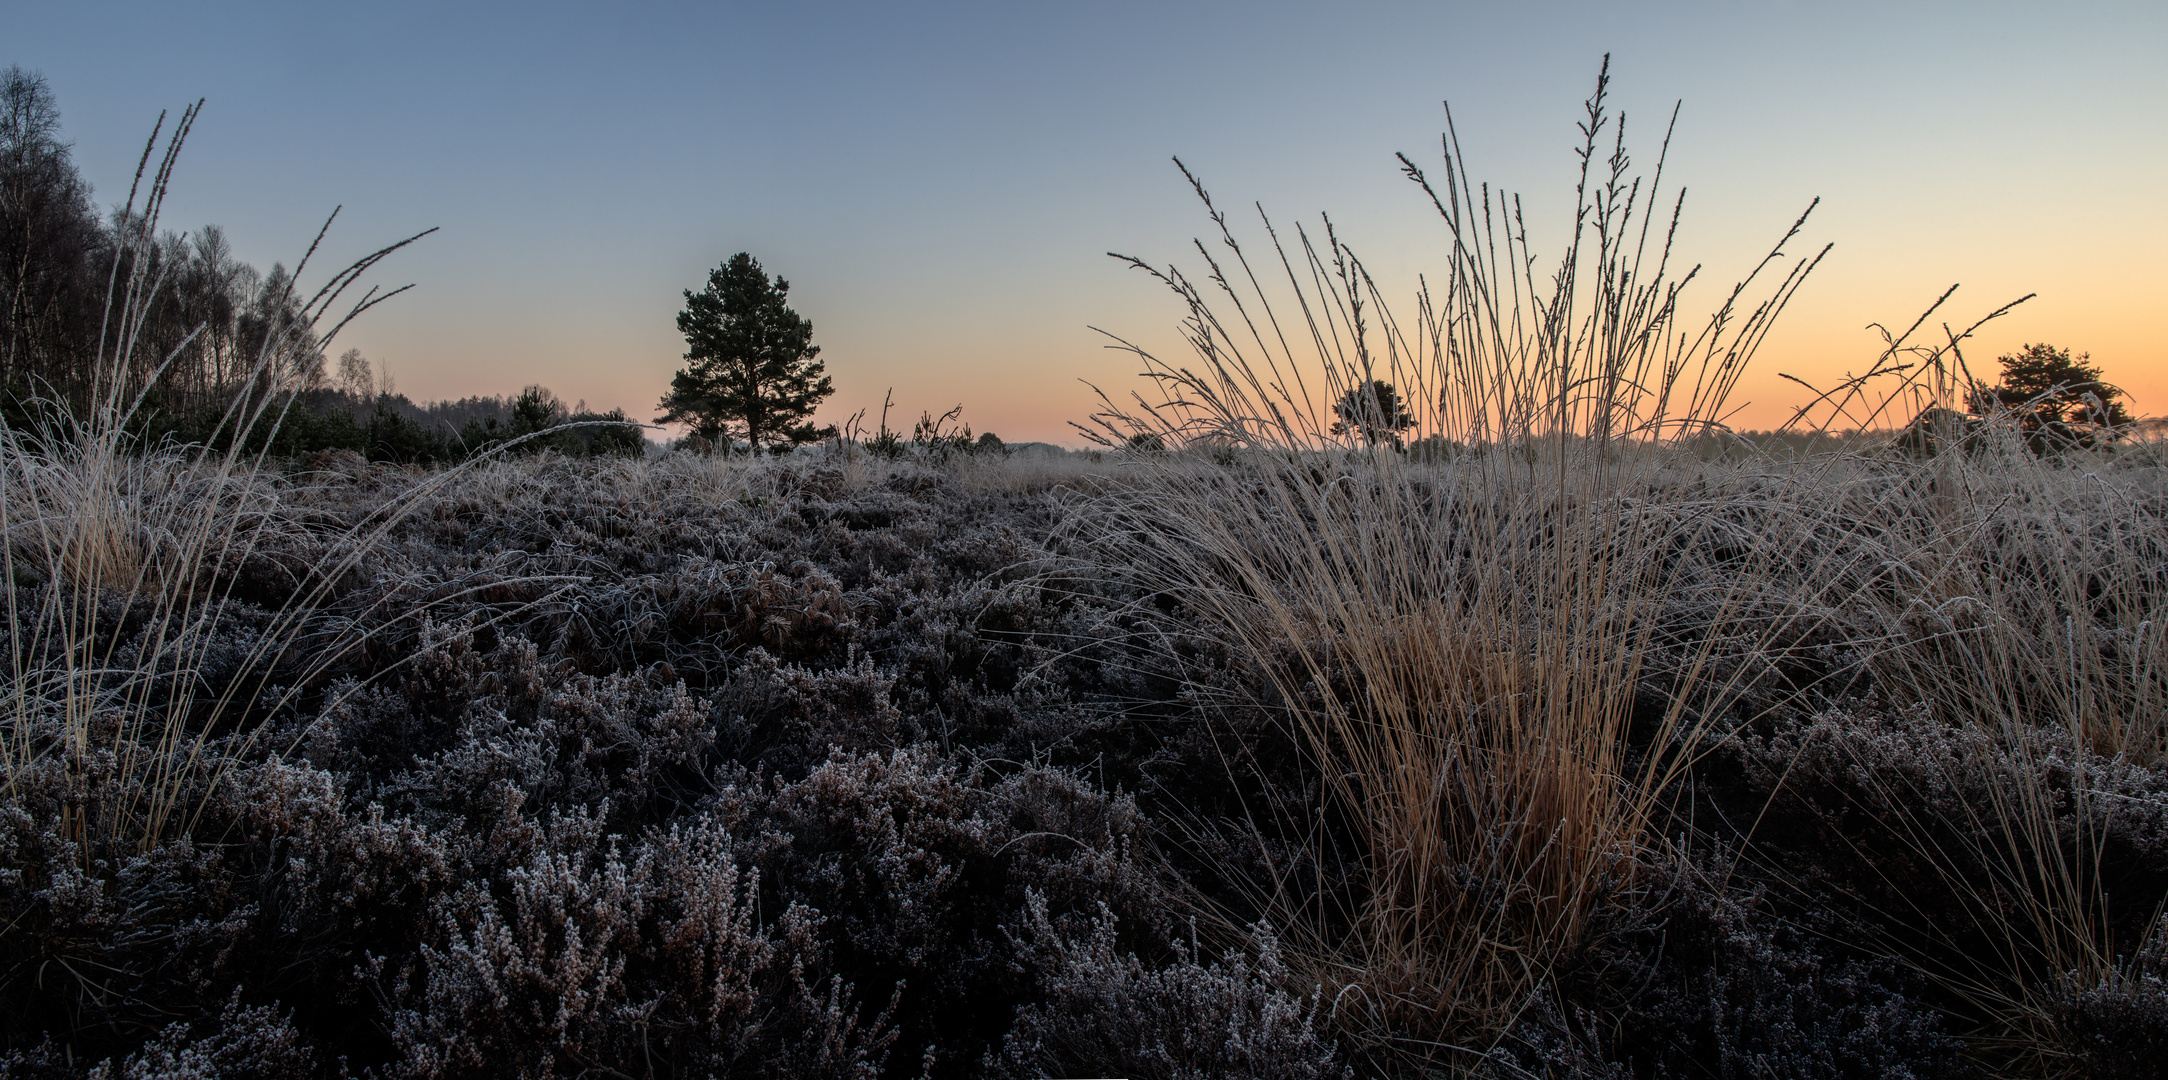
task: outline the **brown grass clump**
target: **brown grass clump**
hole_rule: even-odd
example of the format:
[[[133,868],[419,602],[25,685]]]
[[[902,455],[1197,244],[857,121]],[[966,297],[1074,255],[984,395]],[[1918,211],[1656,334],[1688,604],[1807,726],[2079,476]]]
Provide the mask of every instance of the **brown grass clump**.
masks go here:
[[[1758,307],[1743,308],[1743,285],[1699,328],[1681,328],[1680,282],[1666,279],[1669,233],[1648,245],[1657,187],[1629,177],[1622,132],[1605,110],[1606,75],[1587,104],[1573,244],[1547,290],[1538,289],[1518,212],[1469,185],[1449,134],[1445,195],[1432,194],[1452,242],[1448,275],[1419,294],[1414,318],[1397,321],[1353,251],[1329,230],[1322,252],[1301,229],[1296,261],[1274,234],[1270,261],[1286,272],[1285,293],[1269,294],[1217,209],[1228,268],[1199,243],[1231,317],[1175,270],[1153,273],[1185,299],[1199,368],[1180,368],[1140,353],[1169,398],[1103,414],[1106,432],[1132,444],[1215,446],[1227,469],[1170,457],[1147,492],[1113,498],[1101,544],[1265,669],[1335,816],[1303,827],[1322,845],[1336,826],[1360,855],[1355,882],[1261,881],[1257,900],[1310,974],[1327,984],[1340,1020],[1370,1045],[1445,1057],[1495,1041],[1581,940],[1594,907],[1631,882],[1659,806],[1696,751],[1704,717],[1725,708],[1729,685],[1709,663],[1719,642],[1751,630],[1737,621],[1777,537],[1754,529],[1724,537],[1689,499],[1694,473],[1673,468],[1672,442],[1718,420],[1729,385],[1811,263],[1795,268]],[[1712,541],[1733,545],[1745,572],[1693,598],[1702,624],[1685,648],[1660,635],[1661,617],[1696,584],[1691,565]],[[1350,408],[1379,379],[1401,389],[1409,417],[1379,428]],[[1403,428],[1423,435],[1403,453]]]

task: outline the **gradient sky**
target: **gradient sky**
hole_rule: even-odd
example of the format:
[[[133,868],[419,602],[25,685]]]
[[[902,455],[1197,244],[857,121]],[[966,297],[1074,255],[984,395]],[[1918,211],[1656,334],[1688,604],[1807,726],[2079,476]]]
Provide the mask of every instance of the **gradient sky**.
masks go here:
[[[2035,340],[2090,353],[2147,415],[2168,412],[2168,181],[2168,7],[2161,4],[1845,3],[833,3],[587,5],[51,3],[5,0],[0,59],[47,76],[80,165],[103,204],[118,201],[157,111],[208,98],[166,209],[169,227],[224,226],[239,255],[261,267],[299,255],[330,208],[343,204],[325,266],[432,225],[443,229],[383,268],[379,281],[418,288],[368,316],[346,336],[415,399],[510,393],[527,382],[646,418],[681,361],[680,294],[739,249],[786,277],[839,390],[821,416],[836,421],[894,390],[899,420],[963,403],[965,420],[1010,439],[1078,442],[1066,425],[1094,407],[1083,379],[1126,393],[1137,368],[1088,326],[1165,346],[1181,313],[1171,297],[1103,252],[1177,261],[1208,223],[1168,158],[1179,154],[1229,208],[1260,201],[1282,222],[1331,213],[1343,236],[1389,281],[1442,265],[1442,230],[1391,154],[1433,163],[1448,99],[1473,172],[1525,195],[1540,243],[1571,206],[1573,123],[1605,52],[1642,161],[1653,165],[1661,119],[1684,100],[1669,176],[1690,189],[1680,245],[1704,270],[1701,311],[1818,195],[1824,199],[1796,251],[1837,244],[1742,385],[1743,425],[1768,424],[1801,396],[1778,372],[1824,381],[1873,359],[1876,322],[1906,324],[1949,284],[1963,285],[1945,312],[1963,323],[2029,291],[2039,294],[1967,347],[1976,366]]]

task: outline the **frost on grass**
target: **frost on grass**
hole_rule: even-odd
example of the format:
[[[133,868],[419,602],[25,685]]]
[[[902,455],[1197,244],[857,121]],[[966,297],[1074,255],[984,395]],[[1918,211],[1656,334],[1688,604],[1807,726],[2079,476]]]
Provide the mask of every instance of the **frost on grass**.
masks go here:
[[[1078,543],[1105,487],[1139,481],[1103,466],[1014,475],[993,465],[798,457],[749,466],[696,459],[573,465],[546,457],[488,468],[434,492],[348,572],[311,580],[342,551],[337,533],[421,478],[371,466],[294,481],[280,504],[314,524],[266,536],[248,597],[207,611],[191,665],[129,675],[160,647],[139,604],[108,595],[77,748],[60,697],[25,698],[25,725],[44,749],[11,768],[0,809],[0,1065],[7,1076],[133,1076],[1306,1077],[1422,1074],[1446,1061],[1482,1076],[1966,1076],[2031,1062],[1979,1038],[1985,1018],[2025,1018],[2032,1042],[2099,1075],[2144,1075],[2168,1030],[2157,900],[2168,891],[2168,772],[2040,727],[2010,737],[1873,697],[1874,621],[1833,606],[1802,622],[1778,664],[1722,654],[1755,681],[1728,739],[1699,756],[1638,865],[1595,904],[1586,929],[1502,1024],[1450,1049],[1365,1021],[1322,926],[1361,903],[1361,854],[1262,673],[1197,623],[1190,597],[1145,592]],[[2036,795],[2057,843],[2112,869],[2114,955],[2063,969],[2035,957],[1992,995],[1958,995],[1933,976],[1969,953],[2034,947],[1998,806]],[[215,772],[174,770],[178,824],[146,841],[122,828],[157,768],[192,752],[222,763]],[[231,694],[239,709],[179,713],[194,743],[158,745],[128,713]],[[1649,665],[1651,687],[1687,661],[1700,611],[1686,595]],[[279,602],[312,580],[328,591],[287,649],[269,649]],[[37,673],[65,659],[56,639],[17,625],[6,662]],[[1520,899],[1476,862],[1460,874],[1467,912]],[[1328,914],[1303,931],[1261,919],[1293,902]]]

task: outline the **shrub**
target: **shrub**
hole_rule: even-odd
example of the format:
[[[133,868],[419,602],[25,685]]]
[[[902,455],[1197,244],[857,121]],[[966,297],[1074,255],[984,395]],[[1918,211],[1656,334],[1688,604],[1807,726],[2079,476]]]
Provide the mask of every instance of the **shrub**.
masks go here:
[[[1171,963],[1154,969],[1118,947],[1114,915],[1104,907],[1080,937],[1065,936],[1053,927],[1043,895],[1029,894],[1023,932],[1045,1001],[1021,1009],[992,1069],[995,1075],[1021,1077],[1092,1074],[1175,1080],[1351,1077],[1352,1071],[1336,1064],[1334,1046],[1316,1031],[1323,991],[1313,985],[1306,996],[1281,958],[1277,939],[1263,924],[1251,928],[1257,954],[1234,949],[1220,962],[1200,963],[1193,946],[1176,938]]]
[[[365,453],[372,461],[385,461],[401,464],[430,464],[456,460],[460,456],[445,435],[407,417],[394,408],[388,397],[380,397],[368,422],[365,435]]]

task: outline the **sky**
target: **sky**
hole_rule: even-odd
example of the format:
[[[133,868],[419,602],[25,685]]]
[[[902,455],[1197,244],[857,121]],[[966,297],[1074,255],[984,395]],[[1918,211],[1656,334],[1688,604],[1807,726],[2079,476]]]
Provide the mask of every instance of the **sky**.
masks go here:
[[[1908,324],[1951,284],[1961,287],[1934,319],[1961,326],[2025,294],[2038,294],[1966,343],[1975,368],[2037,340],[2091,355],[2145,416],[2168,413],[2168,109],[2168,4],[1875,2],[1177,3],[408,4],[0,3],[0,60],[45,75],[78,163],[103,205],[120,201],[157,113],[206,98],[165,209],[169,228],[220,225],[244,260],[292,265],[334,207],[342,207],[314,274],[430,226],[440,230],[386,263],[373,281],[416,286],[341,335],[416,401],[548,386],[562,398],[651,418],[686,347],[674,324],[684,293],[738,250],[786,278],[837,388],[817,419],[837,422],[894,394],[893,423],[960,404],[975,430],[1075,445],[1098,386],[1119,397],[1141,387],[1136,358],[1107,348],[1105,330],[1180,359],[1176,299],[1107,251],[1198,269],[1190,241],[1213,228],[1170,159],[1179,156],[1245,224],[1259,202],[1283,226],[1324,214],[1392,290],[1445,266],[1445,234],[1421,194],[1397,171],[1396,150],[1435,170],[1448,101],[1471,173],[1524,197],[1540,254],[1562,247],[1572,207],[1574,125],[1605,53],[1637,162],[1652,165],[1663,120],[1682,102],[1666,176],[1688,188],[1679,252],[1705,268],[1685,310],[1707,312],[1818,196],[1795,254],[1836,245],[1771,335],[1734,397],[1736,426],[1770,426],[1804,396],[1783,374],[1824,385],[1871,364],[1881,341],[1871,324]]]

